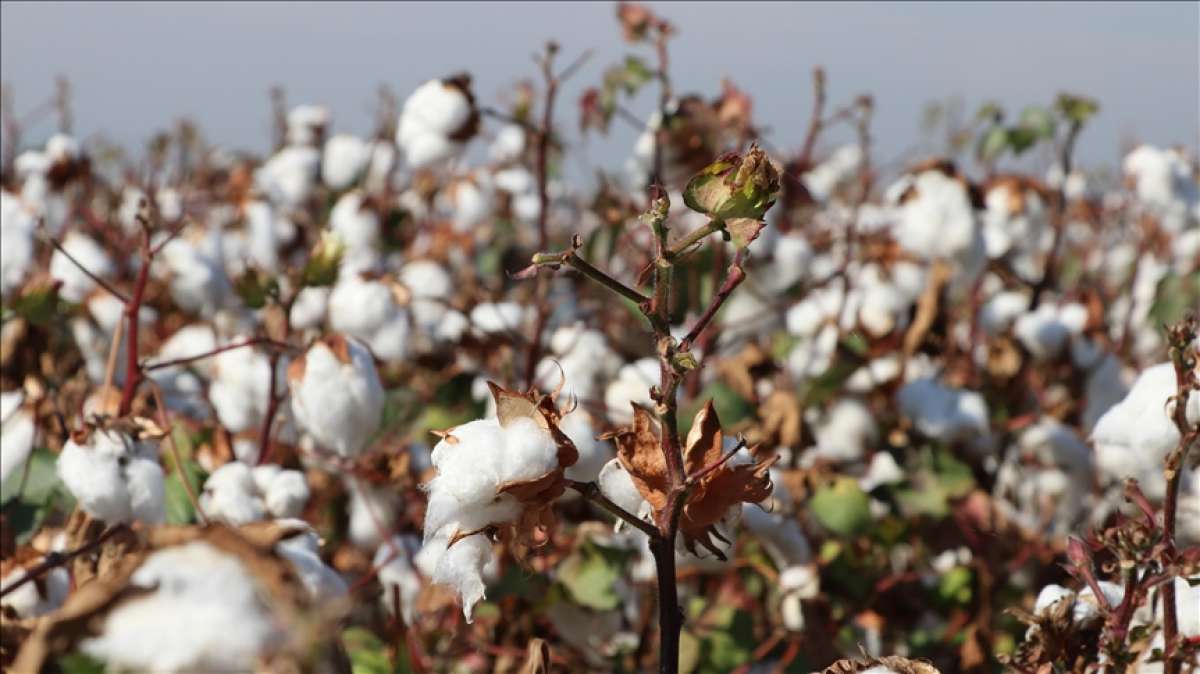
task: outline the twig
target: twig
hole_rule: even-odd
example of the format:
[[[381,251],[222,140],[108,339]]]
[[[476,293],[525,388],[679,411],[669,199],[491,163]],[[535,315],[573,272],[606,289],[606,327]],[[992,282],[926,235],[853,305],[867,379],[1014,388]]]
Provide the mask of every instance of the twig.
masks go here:
[[[738,251],[735,255],[724,280],[709,305],[690,330],[681,343],[680,350],[686,352],[708,326],[725,302],[733,292],[745,279],[746,275],[742,265],[742,251]]]
[[[15,582],[0,589],[0,598],[14,591],[27,583],[36,579],[52,569],[66,564],[81,555],[86,554],[96,549],[120,531],[128,528],[122,524],[117,524],[104,531],[95,539],[70,552],[64,553],[53,551],[46,554],[41,562],[26,570],[25,574]]]
[[[574,251],[570,250],[562,253],[543,253],[535,254],[532,259],[533,265],[555,267],[563,265],[569,266],[578,271],[593,281],[605,287],[611,291],[639,305],[648,303],[650,298],[615,279],[578,256]]]
[[[658,531],[656,527],[624,509],[606,497],[595,482],[586,482],[571,480],[567,485],[577,491],[586,499],[593,502],[618,518],[641,531],[652,539],[658,536]]]
[[[174,439],[173,427],[167,415],[167,408],[163,400],[160,387],[152,379],[150,383],[151,391],[158,409],[159,423],[167,431],[166,440],[180,480],[189,499],[202,525],[208,525],[208,519],[201,506],[188,477],[177,445]]]
[[[128,305],[130,300],[126,295],[117,289],[111,284],[100,277],[87,268],[62,246],[62,244],[53,237],[47,235],[46,238],[55,249],[60,252],[83,273],[96,284],[119,300],[124,304]]]
[[[293,346],[264,337],[255,337],[236,343],[226,345],[198,354],[164,361],[142,364],[142,371],[148,372],[164,368],[183,365],[214,356],[224,352],[239,348],[257,345],[265,345],[282,350],[294,350]]]

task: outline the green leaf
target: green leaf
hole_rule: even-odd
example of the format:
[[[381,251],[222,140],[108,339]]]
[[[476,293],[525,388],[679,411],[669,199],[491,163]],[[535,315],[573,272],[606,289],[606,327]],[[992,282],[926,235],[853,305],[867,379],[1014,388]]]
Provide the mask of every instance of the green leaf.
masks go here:
[[[58,669],[62,674],[104,674],[106,670],[104,663],[82,653],[72,653],[59,657],[56,661]]]
[[[820,487],[811,499],[810,506],[814,516],[821,525],[833,532],[845,536],[849,536],[862,532],[870,524],[871,518],[869,506],[870,500],[868,495],[864,493],[853,478],[843,476],[836,479],[832,484]]]
[[[696,672],[701,660],[701,654],[702,644],[698,637],[689,630],[685,629],[681,631],[679,649],[679,670],[680,674],[692,674]]]
[[[46,505],[61,486],[56,470],[57,456],[45,448],[35,448],[29,455],[24,469],[26,476],[19,496],[22,501],[35,505]],[[15,489],[21,483],[22,471],[15,471],[3,488],[3,497],[4,502],[16,496]]]
[[[1053,117],[1050,112],[1043,108],[1035,106],[1031,106],[1024,109],[1021,114],[1019,120],[1019,127],[1033,132],[1037,138],[1042,139],[1052,138],[1054,134],[1055,123]]]
[[[581,546],[563,561],[558,568],[558,578],[575,602],[583,606],[598,610],[608,610],[616,608],[621,602],[613,586],[623,577],[627,560],[632,553],[628,551],[602,547],[589,540],[584,542]]]
[[[628,55],[625,60],[624,67],[622,71],[622,86],[626,94],[632,96],[644,85],[654,77],[654,73],[638,56]]]
[[[397,670],[393,668],[390,658],[388,657],[386,644],[373,633],[362,627],[349,627],[341,633],[341,640],[344,645],[350,660],[353,674],[392,674]]]
[[[944,602],[963,605],[970,603],[972,597],[973,579],[973,574],[970,568],[963,566],[956,566],[940,578],[937,593],[938,597]]]
[[[983,161],[988,162],[992,161],[999,157],[1008,147],[1009,143],[1008,138],[1008,132],[1003,126],[993,126],[981,135],[976,151],[978,158]]]
[[[1033,130],[1023,127],[1013,127],[1008,129],[1007,134],[1008,145],[1015,155],[1019,155],[1034,145],[1038,139],[1037,133]]]
[[[1055,104],[1056,108],[1061,115],[1070,121],[1077,124],[1083,124],[1098,112],[1099,104],[1093,99],[1063,92],[1059,94]]]

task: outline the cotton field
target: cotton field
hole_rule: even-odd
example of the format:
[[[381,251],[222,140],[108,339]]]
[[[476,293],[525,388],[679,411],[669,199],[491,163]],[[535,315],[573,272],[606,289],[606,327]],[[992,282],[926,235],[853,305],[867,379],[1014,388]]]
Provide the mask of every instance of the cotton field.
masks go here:
[[[711,91],[679,88],[670,56],[681,7],[618,3],[610,29],[623,35],[630,56],[547,42],[499,99],[431,56],[424,84],[382,99],[374,133],[353,134],[323,105],[272,92],[270,153],[256,156],[203,134],[204,119],[180,123],[141,153],[114,153],[71,133],[66,90],[45,108],[42,132],[5,104],[2,213],[0,661],[4,672],[628,673],[1200,672],[1200,169],[1194,149],[1131,142],[1117,166],[1082,165],[1076,153],[1106,102],[1069,91],[1012,111],[989,105],[946,153],[884,163],[873,146],[876,100],[809,64],[796,77],[816,100],[810,117],[769,133],[755,118],[754,93],[727,79]],[[571,169],[577,128],[590,143],[611,142],[619,125],[634,135],[623,162],[590,176]],[[561,96],[566,81],[587,84],[579,98]],[[652,111],[629,107],[639,91],[654,101]],[[1029,168],[1035,151],[1051,159],[1048,170]]]

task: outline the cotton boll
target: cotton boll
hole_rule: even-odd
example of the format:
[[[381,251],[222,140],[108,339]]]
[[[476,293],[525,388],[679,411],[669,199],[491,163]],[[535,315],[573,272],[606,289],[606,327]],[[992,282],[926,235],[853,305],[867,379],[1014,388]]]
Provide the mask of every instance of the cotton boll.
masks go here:
[[[819,578],[814,570],[808,565],[800,565],[785,569],[780,575],[779,579],[782,596],[780,610],[783,623],[788,630],[795,631],[803,631],[805,624],[802,605],[802,600],[815,597],[819,592]],[[885,669],[880,666],[867,671]],[[880,671],[873,674],[882,674]]]
[[[288,517],[299,517],[310,497],[310,492],[305,477],[302,472],[291,470],[284,470],[275,475],[266,487],[261,489],[264,499],[264,503],[269,513],[275,518]]]
[[[653,406],[649,391],[650,387],[659,383],[659,362],[653,358],[644,358],[621,367],[616,379],[607,386],[604,396],[606,412],[612,424],[625,425],[631,423],[633,419],[632,403],[648,406]]]
[[[1029,299],[1024,293],[1013,291],[1008,291],[995,294],[986,301],[980,309],[979,318],[980,327],[989,335],[997,335],[1009,329],[1017,319],[1027,312],[1029,304]]]
[[[420,331],[431,337],[435,337],[448,309],[448,300],[452,293],[452,280],[448,272],[439,264],[431,260],[415,260],[405,264],[400,273],[400,281],[412,294],[411,310],[416,325]]]
[[[1144,370],[1138,377],[1124,399],[1101,416],[1092,431],[1092,441],[1095,448],[1097,466],[1101,475],[1108,481],[1120,484],[1126,477],[1135,477],[1148,497],[1155,500],[1163,498],[1166,489],[1161,467],[1166,454],[1176,446],[1179,440],[1179,433],[1172,419],[1174,403],[1168,401],[1176,392],[1176,381],[1173,363],[1159,364]],[[1200,423],[1200,396],[1192,395],[1189,399],[1185,416],[1190,424]]]
[[[449,202],[445,207],[453,213],[454,230],[458,232],[467,232],[483,224],[491,215],[494,205],[494,198],[490,185],[481,180],[466,179],[454,183],[447,189],[445,197],[439,196]]]
[[[248,465],[239,461],[233,461],[221,466],[208,477],[199,498],[201,508],[209,518],[237,526],[265,519],[267,515],[265,506],[258,494],[252,471]]]
[[[351,273],[342,276],[332,290],[329,300],[329,324],[332,329],[360,339],[369,346],[374,356],[386,362],[402,360],[408,352],[409,328],[409,314],[397,301],[395,289],[382,280],[365,279],[358,274]]]
[[[987,403],[979,393],[949,388],[932,378],[920,378],[906,384],[897,392],[897,403],[902,413],[913,421],[918,431],[931,438],[946,442],[965,441],[974,443],[982,439],[990,438]]]
[[[117,606],[103,619],[99,635],[82,640],[80,650],[112,667],[128,670],[173,673],[201,671],[252,671],[285,637],[262,600],[262,591],[252,575],[238,559],[204,542],[197,541],[152,553],[131,576],[131,585],[148,589]]]
[[[792,376],[803,382],[817,377],[824,373],[832,364],[837,347],[839,332],[836,325],[828,324],[821,328],[815,336],[805,337],[796,342],[787,359],[787,367]]]
[[[348,458],[359,455],[378,428],[383,410],[383,390],[370,352],[359,341],[339,335],[333,335],[315,343],[302,358],[296,360],[287,368],[292,408],[298,425],[323,447],[333,450],[340,456]]]
[[[169,275],[172,298],[180,308],[201,315],[208,315],[225,305],[231,295],[232,288],[225,271],[220,230],[205,230],[198,241],[179,237],[166,243],[161,252],[161,259]]]
[[[320,326],[325,320],[331,288],[321,286],[309,286],[300,289],[292,306],[289,316],[290,324],[293,329],[299,331],[314,329]]]
[[[897,484],[905,480],[905,474],[890,452],[880,451],[873,455],[865,473],[859,480],[859,486],[865,492],[869,492],[880,486]]]
[[[1139,206],[1158,217],[1165,230],[1175,233],[1182,231],[1195,217],[1196,204],[1200,201],[1200,191],[1188,161],[1181,153],[1171,149],[1161,149],[1143,144],[1126,156],[1123,165],[1124,172],[1132,182]]]
[[[468,623],[472,623],[474,606],[485,597],[486,588],[482,576],[484,568],[493,558],[492,546],[486,537],[480,534],[475,534],[461,539],[446,549],[439,559],[432,577],[433,582],[453,586],[462,599],[464,616]]]
[[[297,105],[289,111],[287,117],[287,142],[291,145],[305,146],[319,144],[330,121],[330,113],[325,107],[311,104]]]
[[[291,564],[296,574],[314,602],[320,605],[347,596],[348,587],[345,581],[336,571],[325,564],[319,554],[319,549],[315,534],[307,524],[302,523],[306,534],[288,537],[276,544],[274,550]]]
[[[348,192],[341,196],[330,213],[330,230],[337,235],[339,242],[345,246],[341,264],[342,274],[373,270],[380,262],[380,223],[378,214],[365,203],[363,193],[357,190]]]
[[[598,486],[603,495],[627,512],[637,514],[642,512],[648,505],[634,484],[630,475],[618,459],[614,458],[607,462],[601,470],[597,479]],[[624,524],[621,520],[615,524],[619,528]]]
[[[622,360],[611,348],[606,337],[598,331],[586,329],[581,323],[558,328],[552,333],[549,344],[550,353],[538,365],[536,372],[536,384],[544,390],[553,390],[562,384],[564,394],[580,400],[599,400],[601,386],[615,376],[622,364]]]
[[[961,180],[937,170],[925,170],[916,175],[911,186],[912,191],[899,207],[899,218],[895,230],[896,239],[902,248],[923,259],[941,258],[958,263],[959,279],[972,279],[982,268],[986,252],[983,237],[973,209],[966,185]]]
[[[232,433],[259,429],[270,401],[270,385],[273,374],[269,357],[252,347],[242,347],[221,352],[212,358],[215,375],[209,387],[209,398],[222,424]],[[243,337],[235,341],[245,341]]]
[[[102,278],[109,278],[117,271],[109,255],[95,240],[79,232],[70,231],[60,245],[69,254],[70,258],[61,250],[56,250],[51,258],[49,270],[51,277],[62,284],[59,289],[59,295],[67,301],[79,303],[96,288],[96,282],[79,267],[81,266],[93,275]]]
[[[324,147],[321,165],[321,175],[323,183],[332,190],[339,191],[346,189],[356,182],[366,169],[370,156],[370,146],[364,141],[353,135],[347,134],[336,134],[327,140]]]
[[[1079,521],[1085,514],[1085,501],[1093,480],[1091,450],[1070,428],[1052,419],[1046,418],[1021,432],[1013,451],[1008,452],[998,472],[995,490],[997,504],[1022,526],[1035,531],[1048,524],[1051,534],[1063,535],[1075,529]]]
[[[525,132],[522,126],[515,124],[508,124],[501,128],[489,148],[489,154],[492,160],[499,163],[504,163],[518,160],[524,152],[526,143]]]
[[[858,145],[847,145],[838,149],[826,160],[801,176],[801,181],[813,197],[819,202],[828,201],[838,186],[855,174],[863,160],[863,151]]]
[[[478,304],[470,311],[470,321],[475,330],[485,335],[509,332],[520,331],[527,313],[525,307],[515,302],[493,302]]]
[[[777,568],[783,569],[798,564],[807,564],[811,562],[812,553],[810,544],[797,520],[766,511],[754,504],[742,504],[742,522],[760,541]]]
[[[21,470],[33,448],[37,429],[33,413],[22,407],[25,396],[21,390],[0,393],[0,484],[6,483],[9,477]]]
[[[269,198],[271,202],[285,209],[299,208],[308,198],[316,185],[321,161],[320,151],[313,147],[292,145],[282,149],[255,172],[255,183]]]
[[[422,84],[408,97],[403,105],[397,131],[397,144],[401,149],[409,166],[415,169],[424,168],[455,156],[461,149],[462,143],[451,138],[461,135],[470,128],[477,119],[477,114],[465,85],[461,87],[454,82],[434,79]]]
[[[36,220],[23,206],[20,199],[6,191],[0,191],[0,297],[6,299],[22,285],[34,262],[35,248],[34,232],[36,227]]]
[[[844,397],[833,405],[815,429],[815,434],[817,442],[816,453],[826,459],[845,462],[856,461],[862,457],[867,445],[874,442],[877,438],[876,419],[867,406],[860,401]]]
[[[1061,306],[1045,303],[1032,312],[1024,314],[1017,318],[1014,324],[1014,335],[1036,360],[1048,360],[1056,357],[1061,353],[1071,337],[1081,333],[1087,321],[1087,309],[1081,305],[1072,303]]]
[[[413,565],[413,559],[420,548],[420,541],[414,535],[394,536],[389,542],[381,544],[375,554],[372,565],[378,569],[378,578],[383,590],[380,601],[388,612],[395,611],[394,595],[398,595],[401,615],[406,625],[412,625],[416,614],[416,601],[426,582]]]
[[[93,517],[109,524],[127,523],[137,520],[152,524],[160,523],[165,519],[163,473],[156,459],[157,445],[138,441],[118,431],[97,429],[83,440],[69,439],[58,457],[56,468],[58,475],[83,510]]]

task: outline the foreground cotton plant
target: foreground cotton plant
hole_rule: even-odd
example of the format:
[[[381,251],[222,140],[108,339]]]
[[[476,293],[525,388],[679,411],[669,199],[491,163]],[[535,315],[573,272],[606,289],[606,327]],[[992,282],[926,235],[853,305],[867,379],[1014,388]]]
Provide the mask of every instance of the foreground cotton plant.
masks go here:
[[[481,572],[493,557],[488,530],[495,530],[507,538],[526,545],[536,542],[553,522],[552,503],[568,487],[563,471],[575,463],[579,455],[573,443],[558,428],[562,415],[549,397],[521,394],[490,384],[497,410],[497,417],[477,420],[445,431],[431,455],[437,474],[425,487],[430,497],[424,524],[425,546],[443,539],[445,547],[433,572],[433,581],[454,586],[462,601],[464,616],[470,622],[475,605],[486,595]]]

